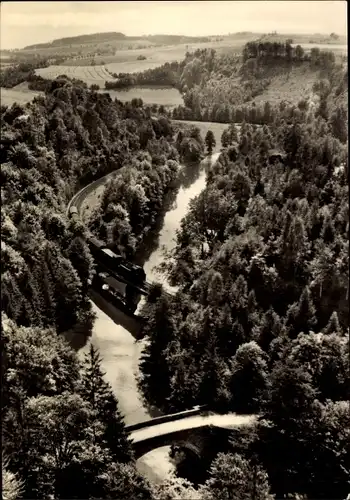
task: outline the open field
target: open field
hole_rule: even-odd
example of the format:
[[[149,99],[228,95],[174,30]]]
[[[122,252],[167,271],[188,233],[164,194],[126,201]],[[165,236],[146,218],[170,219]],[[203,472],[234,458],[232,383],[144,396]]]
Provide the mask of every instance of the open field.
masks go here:
[[[213,48],[219,52],[236,51],[240,52],[247,40],[246,38],[236,40],[224,39],[219,41],[215,41],[196,43],[181,44],[164,46],[151,46],[146,48],[131,50],[117,50],[114,55],[103,55],[94,57],[95,64],[119,65],[120,63],[135,62],[140,65],[140,69],[136,69],[133,71],[141,71],[148,68],[143,66],[150,62],[156,62],[161,65],[167,62],[180,61],[185,58],[186,51],[192,52],[198,49]],[[63,65],[81,66],[86,64],[86,59],[74,59],[65,61]],[[146,60],[137,61],[138,56],[143,56],[147,58]],[[124,72],[124,69],[120,69],[116,66],[115,72]]]
[[[117,99],[123,102],[130,101],[134,98],[141,98],[145,104],[154,104],[172,107],[184,104],[182,96],[178,90],[174,88],[157,88],[135,87],[130,89],[117,91],[113,90],[103,90],[110,95],[112,99],[118,98]]]
[[[31,101],[35,97],[42,93],[38,91],[32,91],[28,89],[26,90],[22,90],[15,87],[11,89],[3,88],[0,89],[1,97],[1,104],[6,106],[10,106],[16,102],[21,105],[23,105]]]
[[[120,72],[131,73],[142,71],[159,66],[159,63],[154,61],[130,61],[128,62],[118,63],[107,65],[85,66],[50,66],[46,68],[39,68],[35,70],[36,74],[48,79],[53,79],[60,75],[66,75],[72,78],[76,78],[84,81],[90,85],[94,83],[104,87],[104,82],[115,80],[110,73]]]
[[[114,80],[110,73],[133,73],[143,71],[157,67],[167,62],[180,61],[184,59],[187,51],[192,52],[199,48],[211,47],[220,52],[231,51],[239,53],[247,39],[233,41],[228,39],[202,43],[182,44],[170,46],[152,47],[134,50],[122,50],[118,51],[112,56],[94,56],[95,66],[87,65],[86,59],[75,59],[69,60],[61,65],[52,66],[37,69],[35,73],[45,78],[52,79],[62,74],[83,80],[89,85],[94,83],[104,87],[104,82]],[[141,55],[147,58],[144,60],[136,60]]]
[[[179,120],[172,120],[172,123],[175,129],[180,128],[185,128],[196,127],[200,130],[201,136],[204,139],[209,129],[214,133],[215,141],[216,139],[216,144],[213,149],[213,153],[219,153],[221,146],[221,136],[223,132],[228,126],[228,124],[219,123],[211,122],[203,122]]]
[[[97,84],[104,87],[105,81],[111,81],[115,79],[111,76],[108,72],[104,66],[86,66],[82,67],[64,66],[52,66],[45,68],[40,68],[36,70],[36,74],[41,76],[47,79],[54,79],[60,75],[65,75],[70,78],[74,78],[79,79],[85,82],[89,85],[93,84]]]
[[[290,74],[286,73],[281,74],[272,78],[269,86],[262,94],[255,97],[254,101],[257,105],[268,101],[273,105],[283,101],[293,104],[297,104],[302,99],[309,99],[315,97],[312,88],[314,83],[319,80],[319,76],[317,72],[313,71],[305,67],[295,67]]]
[[[170,62],[178,60],[182,60],[185,56],[186,51],[186,47],[185,43],[180,45],[166,46],[152,46],[145,48],[130,50],[117,50],[114,54],[106,56],[101,55],[94,58],[95,64],[115,64],[135,62],[139,64],[141,69],[135,70],[138,71],[143,70],[143,65],[149,61],[156,62],[160,65],[166,62]],[[87,65],[86,60],[80,59],[72,59],[64,62],[63,65],[78,66]],[[138,56],[143,56],[147,58],[146,60],[137,60]],[[199,45],[207,45],[205,44],[196,44]]]

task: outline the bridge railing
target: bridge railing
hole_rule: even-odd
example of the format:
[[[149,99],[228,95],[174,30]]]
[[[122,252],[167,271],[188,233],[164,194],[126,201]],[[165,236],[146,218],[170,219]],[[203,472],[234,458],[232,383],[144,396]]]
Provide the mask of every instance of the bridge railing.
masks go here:
[[[191,409],[176,413],[172,414],[165,415],[148,420],[135,424],[129,425],[125,427],[127,432],[132,432],[143,428],[150,427],[164,423],[178,420],[190,417],[191,416],[199,415],[208,408],[206,404],[201,406],[197,406]]]

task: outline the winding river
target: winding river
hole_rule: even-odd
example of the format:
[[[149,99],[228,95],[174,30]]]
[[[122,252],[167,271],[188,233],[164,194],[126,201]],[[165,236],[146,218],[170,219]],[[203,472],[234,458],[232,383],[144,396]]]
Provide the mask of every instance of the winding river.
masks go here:
[[[80,349],[79,355],[84,355],[91,341],[99,350],[106,380],[110,383],[119,402],[119,408],[127,425],[133,424],[155,417],[156,413],[147,407],[137,386],[137,379],[139,371],[139,361],[145,341],[137,340],[138,327],[133,319],[127,317],[115,309],[98,296],[93,294],[93,309],[96,315],[92,336],[87,345]],[[228,126],[215,124],[216,141],[217,145],[211,157],[207,157],[199,166],[183,166],[179,175],[179,186],[176,195],[166,203],[166,212],[160,216],[158,227],[153,233],[146,252],[146,258],[143,263],[148,280],[161,282],[166,289],[170,288],[164,277],[156,273],[153,268],[163,260],[163,248],[170,249],[174,246],[175,231],[180,227],[181,219],[186,215],[190,200],[197,195],[204,189],[206,180],[206,166],[216,160],[219,154],[221,131]],[[140,472],[153,481],[160,481],[168,477],[172,469],[168,456],[169,447],[163,447],[152,451],[140,458],[137,462],[137,466]],[[84,202],[85,206],[97,193],[90,193]],[[101,194],[101,185],[98,189]]]

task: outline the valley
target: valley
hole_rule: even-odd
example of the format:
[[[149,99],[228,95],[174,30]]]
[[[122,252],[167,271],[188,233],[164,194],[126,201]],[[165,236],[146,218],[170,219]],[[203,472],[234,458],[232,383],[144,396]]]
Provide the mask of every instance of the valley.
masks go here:
[[[4,358],[2,400],[4,499],[24,499],[227,500],[265,500],[310,498],[344,500],[348,491],[350,422],[348,412],[349,345],[348,308],[349,287],[348,122],[347,41],[324,1],[312,8],[312,23],[290,2],[251,2],[251,12],[246,4],[211,2],[148,2],[147,7],[125,2],[110,4],[68,2],[61,27],[52,6],[7,6],[6,48],[21,36],[9,28],[22,17],[23,48],[1,51],[1,300]],[[44,15],[54,23],[52,41],[33,36],[33,29],[42,30]],[[84,35],[72,22],[91,23]],[[229,32],[226,18],[242,31]],[[189,34],[172,35],[180,27]]]

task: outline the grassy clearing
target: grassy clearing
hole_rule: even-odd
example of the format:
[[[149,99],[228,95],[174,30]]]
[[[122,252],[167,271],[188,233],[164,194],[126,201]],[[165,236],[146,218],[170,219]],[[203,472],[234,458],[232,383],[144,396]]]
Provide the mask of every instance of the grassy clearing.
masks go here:
[[[171,108],[179,105],[183,105],[183,100],[182,96],[178,90],[174,88],[153,88],[135,87],[128,90],[122,90],[118,91],[110,90],[103,91],[109,93],[112,99],[118,98],[117,99],[123,102],[130,101],[134,98],[141,98],[145,104],[149,105],[154,104],[166,106]]]
[[[42,93],[38,91],[22,90],[14,88],[12,89],[1,88],[1,104],[6,106],[10,106],[15,102],[19,104],[19,105],[23,105],[32,100],[36,96]]]
[[[269,86],[262,94],[255,97],[254,101],[257,105],[268,101],[274,105],[282,101],[288,102],[292,104],[297,104],[301,99],[311,99],[314,95],[312,89],[313,85],[319,78],[318,73],[305,67],[298,67],[300,68],[295,68],[289,73],[282,73],[279,75],[272,78]]]
[[[89,85],[93,84],[97,84],[104,87],[105,81],[110,81],[114,79],[108,72],[104,66],[87,66],[83,67],[63,66],[50,66],[46,68],[40,68],[36,70],[36,74],[44,78],[50,79],[54,79],[60,75],[66,75],[71,78],[79,79],[85,82]]]
[[[178,121],[174,120],[172,122],[175,127],[175,129],[180,128],[188,128],[193,126],[197,127],[200,131],[203,141],[209,129],[214,133],[216,144],[215,148],[213,148],[213,153],[219,153],[221,146],[221,136],[223,132],[228,126],[228,124],[209,122],[185,121]]]

